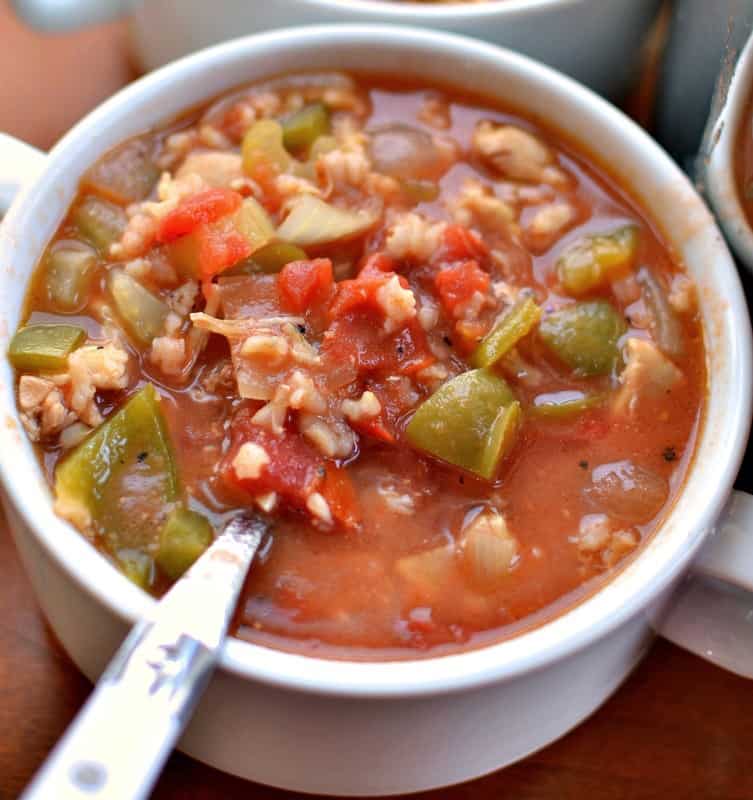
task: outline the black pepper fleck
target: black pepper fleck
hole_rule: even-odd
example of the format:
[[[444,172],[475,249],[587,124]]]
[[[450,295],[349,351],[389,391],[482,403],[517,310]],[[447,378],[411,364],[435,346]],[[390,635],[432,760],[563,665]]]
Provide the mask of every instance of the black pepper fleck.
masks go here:
[[[100,350],[104,349],[104,346],[102,345],[100,345],[95,349]]]
[[[401,357],[404,355],[404,347],[402,344],[398,344],[396,349],[397,351],[397,355]]]
[[[459,483],[462,485],[464,485],[465,481],[465,479],[463,475],[460,475],[459,478]]]
[[[589,464],[587,460],[582,460],[580,461],[579,462],[579,467],[584,470],[588,469]]]
[[[665,461],[669,462],[676,461],[677,457],[676,449],[672,446],[668,446],[663,450],[662,455]]]
[[[148,456],[148,452],[146,451],[141,451],[137,456],[137,461],[141,463],[142,463],[146,460]]]
[[[446,335],[442,336],[444,342],[447,346],[451,347],[453,343],[450,337]]]
[[[298,324],[296,327],[301,334],[305,334],[306,332],[306,326],[303,324]]]

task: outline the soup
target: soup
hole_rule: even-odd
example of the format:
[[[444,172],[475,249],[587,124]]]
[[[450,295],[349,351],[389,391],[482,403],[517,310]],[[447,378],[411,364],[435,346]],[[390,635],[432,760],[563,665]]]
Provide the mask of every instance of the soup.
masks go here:
[[[252,569],[237,615],[236,635],[250,641],[321,656],[377,659],[438,654],[497,640],[552,616],[605,582],[654,530],[683,483],[702,410],[705,380],[702,336],[692,282],[639,207],[611,176],[553,133],[489,102],[433,87],[334,73],[285,76],[241,89],[165,127],[127,141],[92,166],[34,275],[23,325],[10,344],[22,421],[38,450],[55,495],[55,508],[139,586],[158,595],[185,571],[238,509],[253,508],[270,518],[273,535]]]

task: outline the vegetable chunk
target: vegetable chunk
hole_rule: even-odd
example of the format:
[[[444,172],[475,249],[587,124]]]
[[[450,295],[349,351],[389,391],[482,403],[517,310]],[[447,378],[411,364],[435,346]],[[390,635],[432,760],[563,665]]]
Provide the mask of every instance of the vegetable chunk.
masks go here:
[[[12,339],[8,351],[11,362],[17,369],[30,370],[47,370],[56,371],[65,369],[69,354],[86,340],[86,332],[79,326],[59,324],[36,324],[21,328]]]
[[[418,408],[406,429],[406,437],[414,446],[451,464],[463,468],[488,480],[493,479],[500,461],[512,446],[520,417],[520,407],[505,380],[484,368],[466,372],[446,383]]]
[[[106,420],[101,426],[60,462],[55,472],[56,511],[68,519],[103,537],[110,551],[114,553],[123,548],[147,548],[155,545],[166,516],[179,498],[179,482],[168,433],[157,392],[152,384],[148,384],[130,398],[122,408]]]
[[[578,303],[544,317],[539,327],[541,338],[554,354],[577,374],[587,376],[610,374],[616,367],[619,359],[618,341],[627,329],[624,321],[609,302],[600,300]]]

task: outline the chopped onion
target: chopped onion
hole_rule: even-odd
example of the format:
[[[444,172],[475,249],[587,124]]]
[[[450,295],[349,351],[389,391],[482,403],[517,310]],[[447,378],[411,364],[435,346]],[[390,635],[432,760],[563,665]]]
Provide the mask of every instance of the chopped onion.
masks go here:
[[[166,304],[147,289],[122,270],[112,270],[108,276],[108,287],[118,312],[131,335],[141,344],[148,344],[157,336],[163,332],[165,321],[170,310]]]
[[[431,135],[420,129],[401,123],[396,123],[375,129],[370,132],[369,149],[374,168],[378,172],[403,180],[437,179],[443,170],[445,163]]]
[[[452,545],[444,545],[416,554],[402,557],[395,563],[395,570],[399,577],[409,583],[412,588],[428,596],[440,591],[456,568],[455,549]]]
[[[667,355],[674,358],[681,356],[684,350],[682,334],[682,326],[679,319],[670,304],[666,293],[659,281],[648,268],[644,267],[638,272],[637,279],[640,284],[645,305],[651,316],[651,333],[658,347]]]
[[[302,194],[293,202],[290,213],[278,229],[277,234],[278,238],[302,247],[321,245],[354,238],[365,233],[376,224],[380,215],[373,212],[345,210],[327,203],[311,194]]]
[[[635,464],[630,459],[600,465],[593,470],[591,484],[584,489],[585,498],[594,509],[620,521],[638,524],[648,522],[660,512],[669,497],[669,487],[665,478],[652,470]]]
[[[503,516],[496,511],[486,510],[477,515],[467,528],[461,541],[464,562],[475,587],[480,590],[488,590],[497,587],[502,579],[509,573],[516,560],[518,549],[516,540],[509,532]]]

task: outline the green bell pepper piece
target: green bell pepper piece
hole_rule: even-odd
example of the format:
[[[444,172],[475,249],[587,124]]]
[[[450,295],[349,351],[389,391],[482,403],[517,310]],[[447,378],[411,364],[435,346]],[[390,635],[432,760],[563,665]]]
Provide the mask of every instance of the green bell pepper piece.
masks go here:
[[[321,136],[329,134],[330,130],[330,112],[323,103],[312,103],[295,112],[282,122],[283,142],[286,149],[293,152],[308,148]]]
[[[73,210],[72,220],[78,229],[82,237],[96,248],[102,255],[108,256],[110,245],[120,239],[127,223],[125,211],[120,207],[88,194]]]
[[[479,344],[471,357],[471,363],[478,367],[488,367],[500,360],[521,339],[527,335],[540,320],[542,311],[532,298],[528,297],[514,304],[495,324],[492,329]]]
[[[18,370],[39,370],[60,371],[66,368],[69,354],[84,342],[87,335],[85,330],[79,326],[64,324],[34,324],[19,329],[11,340],[8,353],[11,362]]]
[[[586,293],[602,286],[623,273],[632,265],[638,245],[638,228],[629,224],[609,234],[593,235],[579,239],[564,252],[557,262],[558,277],[566,291],[577,295]]]
[[[110,552],[116,554],[122,549],[133,549],[145,552],[156,546],[160,530],[179,497],[179,481],[159,396],[153,384],[147,384],[66,457],[59,463],[55,473],[55,493],[59,507],[66,508],[67,516],[91,523],[87,526],[102,537]]]
[[[174,580],[180,577],[202,554],[209,546],[213,539],[213,530],[208,520],[201,514],[180,506],[172,512],[161,532],[159,550],[156,559],[158,566],[168,577]]]
[[[540,336],[549,349],[578,375],[588,376],[608,374],[614,370],[619,360],[618,340],[627,330],[625,322],[609,302],[604,300],[580,302],[544,317],[539,326]]]
[[[407,439],[413,446],[453,465],[460,467],[488,480],[493,479],[501,460],[511,447],[520,417],[520,406],[504,379],[487,369],[475,369],[462,374],[444,384],[418,408],[406,429]]]

